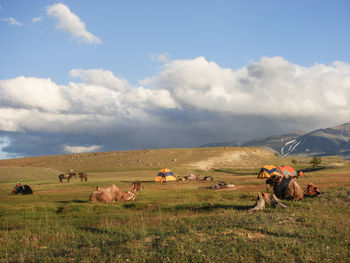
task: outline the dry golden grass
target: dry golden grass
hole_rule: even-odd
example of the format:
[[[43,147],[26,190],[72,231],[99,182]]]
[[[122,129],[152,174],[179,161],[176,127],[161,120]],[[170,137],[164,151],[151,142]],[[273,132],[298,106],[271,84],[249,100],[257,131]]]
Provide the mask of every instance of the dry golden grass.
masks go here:
[[[310,158],[291,158],[283,159],[257,148],[228,148],[177,149],[137,151],[41,157],[0,161],[0,262],[126,262],[226,262],[349,262],[350,218],[350,163],[337,157],[322,157],[322,169],[311,171],[297,180],[303,189],[310,182],[315,183],[323,194],[318,198],[286,202],[288,209],[271,208],[255,213],[247,211],[255,202],[257,193],[266,191],[264,180],[257,180],[256,175],[263,162],[279,164],[290,164],[298,169],[310,167]],[[88,198],[97,185],[105,187],[114,183],[126,192],[134,180],[142,181],[145,189],[138,193],[134,202],[104,204],[88,202]],[[153,182],[158,170],[168,166],[181,176],[191,173],[214,176],[213,182],[177,182],[162,184]],[[73,178],[70,182],[59,183],[57,175],[70,169],[88,171],[88,183]],[[9,195],[12,187],[17,180],[30,184],[34,191],[32,196]],[[237,185],[234,191],[218,191],[208,188],[220,180]],[[192,163],[213,164],[211,169],[201,170]]]

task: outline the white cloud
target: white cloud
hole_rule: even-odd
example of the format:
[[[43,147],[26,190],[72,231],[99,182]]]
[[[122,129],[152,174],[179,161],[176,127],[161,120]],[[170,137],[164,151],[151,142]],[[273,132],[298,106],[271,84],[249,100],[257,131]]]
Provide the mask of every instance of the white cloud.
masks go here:
[[[12,17],[8,17],[10,18],[4,18],[0,19],[2,21],[4,21],[11,25],[18,26],[22,26],[22,23],[21,23],[14,18]]]
[[[32,19],[32,23],[36,23],[41,21],[41,17],[35,17]]]
[[[0,96],[0,101],[2,105],[6,105],[13,108],[21,108],[52,112],[59,112],[67,110],[69,106],[68,101],[64,98],[65,86],[60,86],[48,79],[43,79],[32,77],[28,78],[21,76],[16,78],[7,80],[0,80],[0,91],[2,91],[2,96]]]
[[[209,62],[203,57],[190,60],[180,60],[169,62],[158,75],[146,79],[140,82],[144,85],[163,90],[168,90],[176,102],[186,108],[194,108],[202,110],[235,114],[253,114],[269,116],[307,117],[334,118],[341,120],[347,119],[350,114],[350,64],[336,62],[329,66],[317,64],[310,67],[303,67],[289,62],[280,57],[264,57],[260,60],[238,70],[222,68],[213,62]]]
[[[8,137],[4,136],[0,136],[0,161],[1,159],[5,159],[9,158],[8,152],[7,154],[3,149],[11,144],[10,139]],[[0,5],[0,9],[1,11],[1,7]]]
[[[69,153],[82,153],[98,151],[103,147],[98,145],[84,146],[74,146],[64,145],[64,152]]]
[[[47,16],[57,18],[58,22],[56,26],[56,30],[62,30],[70,34],[74,37],[88,44],[101,43],[101,41],[98,37],[87,31],[84,22],[81,21],[79,17],[70,10],[69,7],[60,3],[47,7]]]
[[[70,75],[75,78],[79,78],[82,79],[85,84],[89,85],[93,85],[102,86],[113,90],[122,91],[129,87],[130,87],[130,85],[126,80],[115,77],[112,72],[108,70],[98,69],[85,70],[79,69],[74,69],[70,71]]]
[[[112,72],[99,69],[87,70],[75,69],[70,71],[71,76],[82,78],[82,83],[70,81],[68,85],[59,85],[48,79],[21,76],[13,79],[0,80],[0,113],[2,117],[0,121],[0,131],[22,132],[32,130],[50,132],[79,132],[79,129],[75,129],[72,124],[80,122],[84,128],[94,129],[98,126],[105,127],[112,123],[120,125],[130,122],[146,122],[154,117],[146,112],[158,108],[168,109],[177,107],[168,90],[152,90],[141,87],[133,87],[127,81],[115,77]]]
[[[185,146],[213,141],[231,140],[234,133],[243,138],[261,137],[261,132],[268,129],[272,132],[293,130],[319,128],[320,123],[325,127],[350,121],[350,64],[337,61],[330,65],[316,64],[309,67],[304,67],[291,63],[280,57],[264,58],[238,69],[223,68],[213,62],[209,62],[203,57],[187,60],[177,60],[166,63],[157,75],[145,79],[140,83],[144,86],[133,86],[127,80],[116,77],[110,70],[96,69],[72,69],[69,73],[75,80],[63,85],[48,79],[21,76],[13,79],[0,80],[0,132],[15,134],[40,134],[30,140],[34,142],[46,139],[48,145],[45,149],[51,150],[51,136],[58,136],[57,143],[61,147],[55,151],[62,151],[64,145],[74,148],[66,148],[66,152],[81,152],[85,149],[72,149],[81,145],[85,147],[102,145],[103,149],[112,145],[127,148],[131,146],[139,147],[179,145]],[[11,147],[21,147],[21,143],[12,143]]]
[[[155,61],[162,62],[168,62],[169,60],[169,55],[166,51],[165,53],[159,54],[155,55],[157,54],[150,54],[150,58]]]

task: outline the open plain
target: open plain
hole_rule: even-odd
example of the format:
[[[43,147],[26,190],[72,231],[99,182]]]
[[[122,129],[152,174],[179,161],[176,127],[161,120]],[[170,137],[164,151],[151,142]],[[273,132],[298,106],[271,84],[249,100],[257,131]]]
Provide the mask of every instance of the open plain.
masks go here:
[[[350,162],[337,157],[323,157],[319,168],[311,169],[311,158],[301,157],[282,158],[271,152],[258,148],[244,148],[225,147],[221,148],[170,149],[96,153],[24,158],[0,161],[0,262],[350,262]],[[278,165],[288,164],[297,169],[304,169],[306,176],[297,179],[303,190],[311,182],[317,185],[322,194],[318,197],[299,201],[283,201],[288,209],[270,208],[255,213],[248,211],[255,203],[258,192],[266,192],[265,182],[256,178],[262,165],[271,163]],[[137,193],[135,201],[116,203],[101,203],[89,202],[89,196],[97,186],[107,187],[114,184],[127,192],[134,180],[139,180],[145,189]],[[202,177],[211,175],[215,181],[208,181],[156,183],[155,178],[159,169],[166,167],[172,169],[177,176],[184,176],[193,173]],[[88,173],[88,182],[83,182],[76,178],[60,183],[57,176],[71,169]],[[31,186],[34,195],[11,195],[11,190],[17,181]],[[220,180],[235,185],[235,189],[230,191],[209,189]]]

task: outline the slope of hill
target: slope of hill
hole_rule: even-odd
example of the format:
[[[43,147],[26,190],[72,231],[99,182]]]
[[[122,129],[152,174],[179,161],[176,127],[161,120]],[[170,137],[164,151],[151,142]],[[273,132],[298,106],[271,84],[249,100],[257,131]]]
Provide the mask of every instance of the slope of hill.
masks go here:
[[[237,147],[222,147],[218,148],[199,148],[177,149],[144,150],[132,151],[104,152],[95,153],[71,154],[52,156],[45,156],[22,158],[6,160],[0,160],[0,166],[9,167],[42,167],[54,169],[60,171],[66,171],[70,169],[77,171],[90,171],[101,172],[116,171],[126,169],[155,169],[167,167],[169,168],[178,167],[189,167],[193,169],[208,169],[214,167],[260,167],[267,162],[279,162],[280,160],[271,152],[259,148]]]

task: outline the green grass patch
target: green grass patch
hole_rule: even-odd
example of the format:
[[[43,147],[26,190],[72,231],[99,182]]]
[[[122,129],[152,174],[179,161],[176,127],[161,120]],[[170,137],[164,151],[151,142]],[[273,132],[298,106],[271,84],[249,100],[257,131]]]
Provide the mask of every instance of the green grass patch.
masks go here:
[[[34,190],[34,194],[29,196],[11,195],[11,189],[14,184],[9,176],[0,177],[0,262],[349,262],[350,254],[350,168],[346,166],[335,169],[327,169],[311,172],[306,177],[297,179],[303,189],[310,182],[315,183],[323,193],[320,197],[297,201],[285,201],[289,209],[271,208],[255,213],[247,211],[255,204],[257,193],[265,191],[264,180],[257,180],[253,169],[223,169],[203,171],[197,170],[197,174],[214,176],[214,182],[178,182],[163,184],[153,182],[155,177],[154,170],[144,169],[90,173],[87,183],[73,179],[69,182],[59,183],[55,172],[48,172],[47,178],[34,176],[36,171],[23,169],[24,178]],[[88,198],[98,184],[105,187],[114,183],[125,191],[129,190],[132,180],[144,181],[144,187],[133,202],[102,204],[89,202]],[[208,188],[220,180],[237,185],[237,189],[232,191],[218,191]],[[180,167],[173,170],[185,174],[193,171]]]

